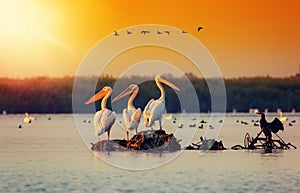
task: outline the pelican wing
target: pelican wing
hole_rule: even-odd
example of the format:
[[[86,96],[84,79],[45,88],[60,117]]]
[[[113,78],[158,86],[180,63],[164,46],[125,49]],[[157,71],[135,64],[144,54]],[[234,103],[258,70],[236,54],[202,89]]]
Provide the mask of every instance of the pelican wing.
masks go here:
[[[142,113],[140,108],[138,108],[138,109],[133,111],[132,117],[132,121],[133,120],[139,123],[140,121],[141,115]]]
[[[140,122],[141,115],[142,113],[140,108],[136,109],[124,109],[123,112],[123,118],[125,123],[126,129],[133,130],[133,129],[137,129]]]
[[[154,102],[151,110],[151,114],[150,112],[153,121],[155,121],[162,118],[163,113],[164,115],[165,109],[165,100],[156,100],[155,103]]]
[[[95,136],[96,135],[100,135],[107,131],[111,128],[114,123],[116,118],[116,114],[110,110],[106,109],[104,109],[97,112],[96,113],[94,119]]]
[[[153,102],[156,100],[152,99],[147,103],[147,104],[144,109],[144,112],[143,113],[144,117],[148,115],[149,114],[150,114],[152,106],[153,106]]]
[[[101,123],[102,117],[104,110],[101,110],[96,112],[94,118],[94,122],[95,134],[97,137],[98,133],[100,136],[103,132],[104,134],[103,125]]]
[[[128,109],[127,108],[123,109],[123,118],[125,125],[126,129],[129,128],[130,120],[131,120],[131,116],[130,111],[126,110]]]
[[[152,126],[156,120],[161,120],[162,116],[165,111],[165,100],[151,100],[149,103],[148,109],[145,111],[144,112],[144,122],[146,126]],[[150,103],[151,101],[151,104],[149,104]]]
[[[144,123],[147,127],[149,120],[149,119],[151,115],[151,107],[153,106],[153,102],[156,100],[152,99],[147,103],[147,104],[144,109],[143,114],[144,119]]]

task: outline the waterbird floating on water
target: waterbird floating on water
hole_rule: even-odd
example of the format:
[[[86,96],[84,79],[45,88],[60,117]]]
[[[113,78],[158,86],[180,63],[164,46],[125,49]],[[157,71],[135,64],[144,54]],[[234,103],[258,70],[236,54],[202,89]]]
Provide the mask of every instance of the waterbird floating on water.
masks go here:
[[[144,119],[144,123],[146,127],[151,127],[151,130],[154,123],[154,122],[158,120],[159,122],[160,130],[162,130],[162,116],[165,111],[165,91],[161,83],[163,83],[174,89],[178,91],[180,91],[180,89],[172,83],[166,80],[160,75],[156,75],[155,80],[156,84],[158,87],[161,93],[161,94],[160,98],[156,100],[152,99],[148,102],[144,109],[143,114]]]
[[[31,116],[29,116],[29,115],[26,111],[25,115],[24,120],[23,119],[24,123],[30,123],[35,120],[35,118]]]
[[[201,120],[201,122],[199,122],[203,124],[208,123],[204,120]]]
[[[259,126],[259,124],[255,122],[254,125],[255,126]]]
[[[289,119],[287,117],[283,117],[281,110],[279,113],[279,119],[281,122],[285,122]]]
[[[196,127],[196,124],[190,124],[189,127]]]
[[[170,33],[170,31],[165,31],[165,32],[168,36]]]
[[[137,134],[137,129],[139,125],[141,116],[141,110],[140,108],[136,109],[133,104],[133,100],[134,100],[139,90],[139,88],[137,85],[133,84],[131,84],[128,88],[123,91],[111,101],[114,102],[128,95],[130,95],[130,97],[128,101],[127,108],[124,108],[123,111],[123,119],[125,123],[126,131],[126,137],[128,141],[129,139],[129,131],[131,131],[135,130]]]
[[[178,128],[183,128],[183,124],[179,124],[181,125],[178,125]]]
[[[100,110],[95,113],[94,120],[95,135],[98,136],[98,141],[100,141],[100,137],[103,133],[107,132],[108,138],[109,141],[110,137],[110,131],[112,127],[115,122],[116,118],[116,113],[108,109],[107,109],[106,105],[107,101],[110,96],[112,92],[112,91],[111,87],[107,86],[104,87],[104,88],[97,93],[87,101],[86,100],[85,104],[89,104],[91,103],[99,100],[102,99],[101,104],[101,110]]]
[[[130,35],[132,34],[132,32],[128,30],[127,29],[127,34]]]

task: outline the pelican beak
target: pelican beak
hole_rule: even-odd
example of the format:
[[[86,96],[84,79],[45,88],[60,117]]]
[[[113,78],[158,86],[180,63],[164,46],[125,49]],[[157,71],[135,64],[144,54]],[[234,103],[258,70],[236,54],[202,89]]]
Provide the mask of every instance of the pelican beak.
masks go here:
[[[128,88],[123,91],[117,96],[111,101],[114,102],[130,94],[134,91],[135,88],[134,88],[131,84]]]
[[[180,90],[177,86],[172,83],[168,81],[163,78],[160,77],[159,81],[165,84],[174,89],[178,91],[180,91]]]
[[[86,100],[85,104],[89,104],[93,102],[97,101],[103,98],[107,93],[107,91],[102,89],[103,90],[101,90],[93,96],[87,101]]]
[[[262,114],[260,113],[255,113],[258,114],[261,118]]]

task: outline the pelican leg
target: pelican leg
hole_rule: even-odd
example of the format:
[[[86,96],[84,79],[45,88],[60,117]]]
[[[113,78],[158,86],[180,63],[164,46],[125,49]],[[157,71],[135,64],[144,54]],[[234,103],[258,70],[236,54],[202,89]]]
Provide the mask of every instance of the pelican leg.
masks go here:
[[[129,132],[130,131],[126,130],[126,136],[128,142],[129,140]]]
[[[162,130],[162,123],[160,122],[162,122],[160,118],[159,121],[160,130]]]
[[[108,142],[110,139],[110,129],[107,131],[108,135]]]
[[[98,142],[100,142],[100,135],[98,133]]]

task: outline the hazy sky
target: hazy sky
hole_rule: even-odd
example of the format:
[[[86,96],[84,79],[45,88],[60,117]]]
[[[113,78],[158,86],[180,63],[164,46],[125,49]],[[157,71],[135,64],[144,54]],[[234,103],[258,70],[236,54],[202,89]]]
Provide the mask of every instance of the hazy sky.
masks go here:
[[[300,1],[296,0],[277,1],[259,0],[244,1],[234,0],[212,0],[208,1],[194,0],[181,2],[165,0],[140,1],[102,0],[93,1],[27,0],[22,1],[8,0],[0,0],[0,76],[15,77],[75,75],[84,57],[95,44],[115,31],[132,26],[143,24],[158,24],[172,26],[185,30],[195,37],[208,49],[215,59],[224,77],[234,77],[264,75],[279,76],[289,76],[298,72],[300,63],[300,11]],[[197,32],[197,26],[203,26],[204,30]],[[115,58],[116,63],[121,59]],[[172,63],[172,60],[166,62]]]

